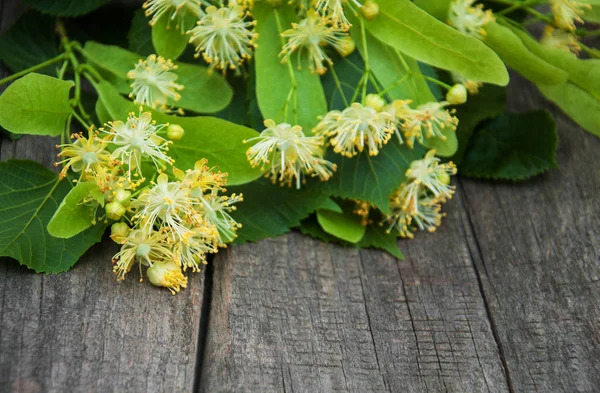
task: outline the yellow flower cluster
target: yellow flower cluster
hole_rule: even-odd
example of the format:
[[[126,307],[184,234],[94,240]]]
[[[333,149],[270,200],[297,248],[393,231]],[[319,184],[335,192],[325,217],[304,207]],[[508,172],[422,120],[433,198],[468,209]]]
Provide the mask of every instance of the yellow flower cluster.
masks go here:
[[[172,142],[159,134],[179,140],[185,131],[179,126],[156,124],[150,112],[140,112],[138,116],[131,112],[126,122],[118,121],[111,122],[97,131],[91,128],[87,137],[82,134],[74,134],[72,143],[56,146],[62,150],[58,155],[62,160],[54,165],[64,165],[60,175],[63,179],[70,170],[79,174],[78,182],[92,183],[90,194],[79,202],[93,208],[94,216],[91,221],[115,221],[111,228],[111,238],[122,247],[113,259],[113,270],[119,281],[123,279],[137,262],[142,276],[142,266],[147,266],[146,274],[152,284],[166,287],[174,294],[187,286],[186,270],[199,271],[201,265],[206,263],[206,254],[216,252],[235,238],[237,229],[241,226],[230,215],[236,203],[242,201],[242,195],[224,195],[227,175],[209,167],[205,159],[199,160],[191,170],[183,171],[173,166],[174,161],[168,156],[168,147]],[[148,181],[145,176],[157,176],[155,180]]]
[[[455,186],[450,186],[450,176],[456,174],[456,167],[452,162],[441,164],[439,158],[435,157],[435,150],[430,150],[423,159],[413,161],[405,174],[406,180],[392,195],[389,202],[391,214],[385,217],[385,221],[388,225],[388,233],[395,231],[402,237],[412,238],[414,230],[418,229],[433,232],[440,225],[443,214],[441,210],[441,205],[451,198],[455,190]]]

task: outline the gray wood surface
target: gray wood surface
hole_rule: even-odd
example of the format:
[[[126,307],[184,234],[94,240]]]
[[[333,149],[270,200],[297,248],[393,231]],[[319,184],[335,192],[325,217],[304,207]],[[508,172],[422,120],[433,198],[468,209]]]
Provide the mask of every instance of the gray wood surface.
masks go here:
[[[243,387],[253,391],[278,392],[283,391],[306,392],[348,391],[357,392],[404,392],[437,391],[462,392],[507,392],[508,388],[473,266],[463,223],[464,219],[458,200],[450,204],[446,221],[438,233],[402,243],[407,258],[401,262],[379,251],[350,249],[324,244],[298,234],[292,234],[250,245],[232,248],[216,257],[211,309],[201,391],[212,392],[238,391]]]
[[[459,180],[457,196],[444,208],[448,215],[436,234],[420,233],[414,240],[400,242],[407,258],[400,262],[380,251],[348,249],[315,241],[295,233],[249,245],[229,247],[218,255],[206,283],[201,274],[191,276],[189,287],[176,296],[130,277],[125,283],[115,282],[110,261],[117,248],[110,240],[92,248],[69,274],[38,275],[5,258],[0,261],[0,392],[192,392],[196,383],[201,392],[507,392],[600,392],[600,248],[598,223],[600,216],[600,141],[558,114],[560,139],[559,158],[560,169],[521,184]],[[0,159],[34,159],[50,167],[56,153],[53,139],[25,136],[17,142],[0,139]],[[507,104],[516,111],[549,107],[531,85],[514,75]],[[0,0],[0,31],[15,18],[18,2]],[[201,324],[207,326],[207,334],[199,334]],[[211,293],[204,297],[205,283]]]
[[[194,384],[201,308],[203,295],[203,274],[191,275],[188,288],[177,296],[171,296],[168,291],[154,287],[146,282],[140,284],[134,271],[125,282],[117,282],[112,272],[111,258],[119,248],[108,239],[101,244],[92,247],[76,266],[66,274],[52,275],[40,275],[19,266],[15,261],[3,257],[0,262],[0,392],[31,393],[104,392],[191,392]],[[33,159],[51,168],[56,156],[55,140],[51,138],[25,136],[15,143],[7,139],[0,140],[0,159]],[[18,2],[2,1],[0,5],[0,28],[14,20],[18,9]],[[0,71],[0,78],[7,74]]]
[[[561,169],[520,184],[460,180],[458,196],[447,205],[448,215],[436,235],[421,234],[414,240],[400,242],[407,259],[399,263],[381,252],[347,250],[292,234],[252,245],[234,248],[216,257],[208,338],[204,356],[201,392],[232,391],[251,387],[257,390],[308,392],[325,391],[462,392],[504,391],[521,392],[600,392],[599,271],[599,236],[600,140],[577,127],[557,112],[561,143],[558,155]],[[533,87],[515,75],[508,102],[512,110],[551,108]]]
[[[482,258],[476,260],[476,266],[504,353],[515,392],[600,392],[600,228],[600,139],[587,133],[557,112],[560,141],[558,160],[560,168],[521,184],[461,181],[469,218],[472,222]],[[507,103],[513,109],[552,107],[520,77],[514,75]]]

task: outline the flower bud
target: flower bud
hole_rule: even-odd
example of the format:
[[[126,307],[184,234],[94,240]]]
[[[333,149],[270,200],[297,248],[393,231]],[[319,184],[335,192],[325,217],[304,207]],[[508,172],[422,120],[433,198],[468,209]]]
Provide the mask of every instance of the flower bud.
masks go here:
[[[456,84],[446,93],[446,99],[451,105],[455,105],[464,104],[467,100],[467,91],[466,87],[462,84]]]
[[[376,94],[368,94],[366,97],[365,104],[379,112],[383,109],[386,104],[383,98]]]
[[[354,40],[349,36],[348,36],[341,42],[341,46],[337,49],[338,53],[343,57],[345,57],[353,53],[356,48],[356,44]]]
[[[180,267],[174,261],[168,261],[166,262],[155,262],[148,268],[146,272],[150,282],[154,285],[168,288],[174,296],[182,288],[186,288],[188,279],[183,274]]]
[[[170,124],[167,129],[167,136],[169,140],[178,141],[184,136],[184,130],[180,125],[176,124]]]
[[[451,180],[450,175],[447,173],[443,172],[438,174],[437,177],[440,182],[446,185],[449,185]]]
[[[130,230],[129,226],[126,223],[122,222],[116,222],[118,223],[114,223],[111,227],[111,236],[110,234],[111,239],[117,243],[121,244],[126,238],[129,234]]]
[[[114,201],[121,203],[121,204],[131,196],[131,192],[123,189],[124,188],[120,188],[116,190],[114,194]]]
[[[378,4],[371,0],[367,0],[363,6],[361,7],[361,11],[366,20],[372,20],[376,18],[376,17],[379,13],[379,8]]]
[[[114,220],[118,220],[125,214],[126,210],[127,209],[118,202],[115,201],[110,203],[105,206],[106,215],[109,219]]]

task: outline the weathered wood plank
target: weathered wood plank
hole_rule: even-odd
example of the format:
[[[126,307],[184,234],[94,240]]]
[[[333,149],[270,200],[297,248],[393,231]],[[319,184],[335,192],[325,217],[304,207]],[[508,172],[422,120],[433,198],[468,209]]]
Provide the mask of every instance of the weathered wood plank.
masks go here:
[[[126,282],[117,283],[112,272],[111,258],[118,249],[110,239],[101,244],[93,247],[70,272],[57,275],[39,275],[19,266],[15,261],[4,258],[0,259],[0,392],[22,393],[57,392],[191,392],[193,388],[203,287],[202,273],[191,276],[188,288],[177,296],[171,296],[168,291],[154,287],[147,283],[139,284],[134,271]],[[0,156],[2,160],[14,158],[33,159],[50,167],[55,158],[55,139],[25,136],[17,142],[1,140]],[[3,1],[0,5],[1,25],[14,20],[15,2]]]
[[[558,158],[559,169],[522,184],[463,181],[464,197],[483,258],[476,265],[504,354],[513,390],[517,392],[598,392],[600,388],[600,253],[600,197],[600,140],[571,123],[563,114],[557,114],[560,142]],[[517,111],[527,108],[550,107],[531,85],[518,76],[513,76],[509,105]]]
[[[401,242],[407,258],[401,262],[379,251],[359,251],[321,243],[298,234],[292,234],[254,244],[234,247],[216,257],[208,336],[204,357],[201,384],[202,392],[250,391],[273,392],[327,392],[331,391],[372,392],[394,391],[399,392],[507,392],[508,388],[496,344],[494,340],[473,266],[463,222],[464,218],[458,201],[452,201],[444,225],[437,234],[419,234],[414,241]]]

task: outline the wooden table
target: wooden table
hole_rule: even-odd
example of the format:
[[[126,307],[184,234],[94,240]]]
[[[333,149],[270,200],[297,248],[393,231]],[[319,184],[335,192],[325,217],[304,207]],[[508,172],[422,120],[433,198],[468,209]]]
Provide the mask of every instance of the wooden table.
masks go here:
[[[92,248],[70,273],[40,276],[5,258],[0,262],[0,392],[224,392],[241,391],[264,392],[600,392],[600,139],[584,132],[544,101],[534,87],[514,74],[506,103],[511,110],[550,108],[557,116],[560,138],[559,169],[523,183],[487,182],[457,178],[457,196],[446,206],[447,216],[436,234],[419,233],[414,240],[399,242],[407,258],[401,262],[380,251],[349,249],[312,240],[297,233],[221,251],[202,274],[191,275],[189,288],[176,296],[131,278],[119,284],[113,277],[110,260],[117,248],[110,240]],[[34,159],[50,166],[56,153],[53,139],[25,136],[17,142],[1,139],[0,159]],[[0,24],[5,25],[11,16],[5,1]]]

